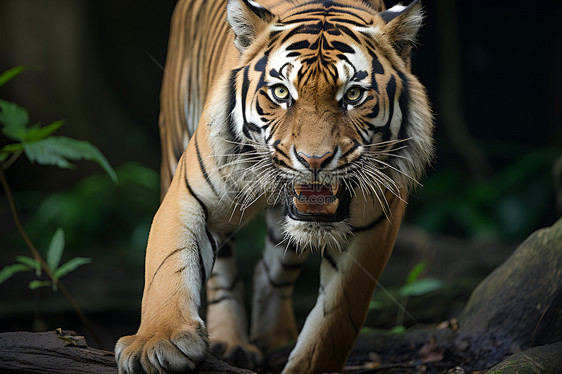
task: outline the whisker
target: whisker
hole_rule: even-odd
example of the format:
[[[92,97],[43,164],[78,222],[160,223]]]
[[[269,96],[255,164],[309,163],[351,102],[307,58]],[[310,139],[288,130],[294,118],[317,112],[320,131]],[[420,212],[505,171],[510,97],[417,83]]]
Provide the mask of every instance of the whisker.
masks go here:
[[[400,190],[395,182],[387,175],[381,172],[375,173],[368,171],[368,172],[374,180],[375,180],[380,184],[381,184],[390,192],[396,197],[402,201],[402,202],[407,203],[402,197]],[[379,179],[382,178],[384,179]]]
[[[374,161],[379,163],[391,169],[408,178],[418,185],[421,185],[417,180],[408,174],[401,170],[400,170],[393,166],[383,161],[378,159],[374,159]]]
[[[407,142],[412,139],[410,138],[406,138],[404,139],[393,139],[385,141],[369,144],[363,145],[366,149],[371,148],[380,147],[397,144]]]

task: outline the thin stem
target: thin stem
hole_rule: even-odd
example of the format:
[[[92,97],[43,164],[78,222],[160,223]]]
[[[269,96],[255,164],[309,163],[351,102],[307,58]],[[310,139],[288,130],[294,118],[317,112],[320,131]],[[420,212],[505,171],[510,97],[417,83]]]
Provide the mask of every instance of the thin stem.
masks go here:
[[[85,327],[94,339],[98,346],[103,349],[103,344],[93,328],[89,320],[61,282],[53,276],[47,264],[43,259],[34,245],[26,233],[20,221],[15,205],[12,193],[4,173],[4,169],[0,166],[0,181],[5,192],[16,227],[33,255],[34,259],[40,264],[45,273],[58,288],[68,301],[81,320]]]
[[[398,310],[395,324],[396,326],[400,326],[404,325],[405,309],[408,301],[408,297],[404,297],[402,300],[402,304],[404,308],[399,308]]]
[[[0,166],[5,170],[7,170],[19,157],[22,153],[22,151],[15,151],[10,158],[3,164]]]

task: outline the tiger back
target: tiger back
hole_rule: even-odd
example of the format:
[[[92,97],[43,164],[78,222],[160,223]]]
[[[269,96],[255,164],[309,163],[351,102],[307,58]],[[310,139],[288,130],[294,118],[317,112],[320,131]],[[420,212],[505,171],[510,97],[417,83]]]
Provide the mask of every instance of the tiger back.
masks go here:
[[[115,347],[120,373],[194,370],[208,351],[236,365],[256,369],[266,353],[297,339],[283,373],[315,373],[341,371],[363,323],[371,295],[391,253],[410,190],[417,184],[433,154],[433,118],[424,88],[410,70],[410,50],[423,18],[418,1],[385,10],[382,2],[354,0],[314,1],[233,0],[225,1],[181,0],[174,11],[161,95],[160,129],[162,144],[162,202],[152,224],[147,250],[141,321],[137,334],[121,338]],[[241,283],[236,266],[233,237],[237,230],[257,213],[265,209],[268,229],[263,256],[255,268],[250,325],[246,320]],[[311,253],[321,256],[319,296],[299,334],[292,308],[292,296],[304,259]],[[206,322],[200,316],[202,287],[207,287]]]

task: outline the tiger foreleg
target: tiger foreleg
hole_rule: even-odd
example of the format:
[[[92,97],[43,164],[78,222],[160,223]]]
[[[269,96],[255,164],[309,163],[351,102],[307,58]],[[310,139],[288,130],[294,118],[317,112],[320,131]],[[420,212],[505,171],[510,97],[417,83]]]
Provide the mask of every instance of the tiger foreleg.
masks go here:
[[[214,237],[206,228],[206,214],[201,202],[186,185],[185,156],[178,165],[178,170],[167,194],[154,218],[148,242],[145,269],[145,286],[143,295],[140,327],[135,335],[121,337],[115,347],[117,361],[120,373],[135,373],[144,371],[148,373],[188,371],[194,369],[198,362],[202,360],[208,350],[208,341],[206,328],[198,313],[200,306],[200,291],[213,266],[216,244]]]
[[[342,372],[344,365],[365,320],[369,303],[377,281],[384,268],[392,250],[403,213],[405,204],[396,198],[392,205],[391,222],[383,218],[378,225],[364,231],[356,232],[347,252],[325,251],[321,266],[321,275],[318,299],[307,319],[283,373],[288,374],[312,374],[328,372]]]
[[[306,260],[308,252],[297,254],[294,248],[287,246],[279,223],[283,216],[278,208],[271,208],[266,213],[266,218],[268,230],[263,257],[256,266],[254,274],[254,289],[253,293],[251,341],[265,351],[283,346],[292,340],[296,339],[298,332],[293,310],[292,297],[295,283],[301,271],[301,264]]]
[[[227,241],[221,245],[213,272],[207,283],[207,324],[212,354],[236,366],[251,369],[257,368],[262,358],[261,351],[255,346],[249,343],[247,331],[248,327],[243,295],[243,283],[238,274],[234,253],[234,249],[231,243]]]

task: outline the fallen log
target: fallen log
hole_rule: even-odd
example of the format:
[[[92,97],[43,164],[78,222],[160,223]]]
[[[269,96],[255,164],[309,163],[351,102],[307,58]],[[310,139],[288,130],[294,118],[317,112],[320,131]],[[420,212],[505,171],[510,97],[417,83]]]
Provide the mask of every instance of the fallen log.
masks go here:
[[[117,374],[117,370],[114,353],[89,347],[84,338],[71,331],[58,329],[54,331],[37,333],[27,332],[14,332],[0,333],[0,373],[9,374],[55,373],[74,373]],[[209,355],[205,361],[199,366],[197,373],[206,374],[222,373],[227,374],[251,374],[251,371],[235,368]]]

